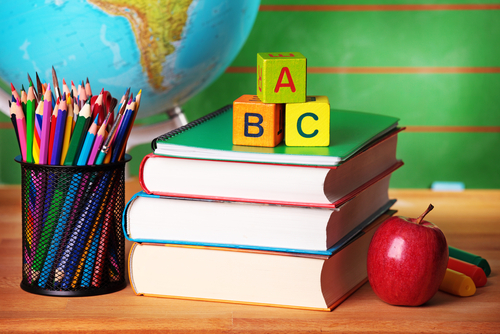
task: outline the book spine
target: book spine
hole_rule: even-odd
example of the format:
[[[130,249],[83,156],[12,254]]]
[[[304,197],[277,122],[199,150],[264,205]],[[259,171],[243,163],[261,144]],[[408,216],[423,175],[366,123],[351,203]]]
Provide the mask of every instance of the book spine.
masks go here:
[[[232,109],[232,105],[227,105],[217,110],[204,116],[185,125],[171,131],[160,136],[156,138],[151,142],[151,146],[153,150],[156,150],[158,141],[165,141],[181,133],[199,125],[224,113]]]

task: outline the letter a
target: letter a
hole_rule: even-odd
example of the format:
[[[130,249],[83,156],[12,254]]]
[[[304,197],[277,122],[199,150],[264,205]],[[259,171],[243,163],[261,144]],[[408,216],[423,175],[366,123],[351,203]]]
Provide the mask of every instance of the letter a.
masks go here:
[[[283,67],[280,74],[279,78],[274,90],[275,93],[278,93],[280,88],[283,87],[290,87],[292,92],[294,93],[296,91],[294,83],[288,67]],[[283,83],[283,78],[285,74],[286,73],[288,81],[288,83]]]

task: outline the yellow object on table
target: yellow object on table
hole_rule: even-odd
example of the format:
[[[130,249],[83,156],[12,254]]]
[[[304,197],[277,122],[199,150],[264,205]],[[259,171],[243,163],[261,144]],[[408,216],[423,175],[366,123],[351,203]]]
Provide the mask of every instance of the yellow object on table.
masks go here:
[[[473,281],[470,277],[463,274],[454,270],[447,268],[445,276],[439,288],[442,291],[459,296],[465,297],[474,295],[476,291],[476,287]]]

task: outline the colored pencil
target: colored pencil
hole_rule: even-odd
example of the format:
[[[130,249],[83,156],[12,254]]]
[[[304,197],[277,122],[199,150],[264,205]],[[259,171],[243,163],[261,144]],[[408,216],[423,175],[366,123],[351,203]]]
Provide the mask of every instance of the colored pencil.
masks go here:
[[[109,206],[110,197],[114,197],[114,186],[115,173],[111,171],[107,171],[103,178],[104,179],[109,179],[112,172],[112,175],[110,181],[103,184],[105,187],[104,192],[104,196],[100,202],[99,209],[93,223],[92,228],[87,241],[78,267],[72,283],[72,287],[75,287],[79,279],[79,276],[83,273],[80,285],[86,287],[90,286],[93,271],[97,264],[95,261],[98,249],[102,227],[105,222],[106,216],[113,214],[113,205]]]
[[[135,99],[135,105],[133,109],[132,119],[131,119],[129,124],[127,125],[127,129],[123,143],[121,145],[121,151],[119,156],[118,161],[123,161],[126,150],[128,139],[132,130],[134,122],[138,112],[140,104],[140,102],[142,94],[142,90],[140,90]]]
[[[130,91],[129,87],[124,94],[121,99],[121,104],[119,112],[106,139],[103,144],[98,156],[96,160],[96,164],[99,165],[103,163],[110,149],[113,144],[118,128],[124,113],[126,109],[128,99]],[[111,157],[111,155],[108,156]]]
[[[51,164],[52,155],[53,151],[55,134],[56,130],[57,121],[59,109],[59,99],[58,99],[53,110],[51,118],[51,124],[49,140],[48,151],[47,160],[47,164]]]
[[[103,103],[103,99],[104,89],[102,89],[101,93],[97,96],[93,105],[91,106],[92,110],[92,117],[95,118],[99,114],[98,125],[102,124],[106,115],[104,114]]]
[[[71,91],[68,86],[64,78],[62,79],[63,85],[62,84],[63,90],[63,94],[67,95],[68,96],[70,95]]]
[[[78,91],[75,85],[74,84],[74,83],[71,79],[71,91],[73,95],[74,98],[75,96],[75,99],[78,95]]]
[[[72,178],[66,194],[64,197],[64,202],[53,233],[40,275],[38,285],[43,288],[45,288],[53,269],[54,264],[58,261],[58,254],[61,247],[65,247],[65,242],[71,230],[72,223],[78,216],[78,210],[83,202],[85,201],[85,194],[87,190],[87,185],[90,181],[90,177],[89,173],[75,173]]]
[[[57,117],[56,128],[54,137],[52,153],[51,158],[51,165],[59,165],[61,161],[62,148],[65,135],[65,128],[67,124],[67,110],[66,95],[63,94],[62,100],[59,104]]]
[[[73,98],[73,122],[72,131],[73,131],[76,124],[76,121],[78,118],[80,110],[79,104],[78,97],[77,98]]]
[[[73,104],[71,103],[66,103],[67,109],[66,121],[63,140],[62,144],[60,161],[59,164],[64,166],[64,162],[66,157],[70,142],[72,132],[73,128]]]
[[[88,160],[87,164],[89,165],[93,165],[96,161],[97,155],[101,148],[103,142],[105,138],[107,132],[106,130],[108,122],[112,114],[112,112],[110,112],[102,124],[97,133],[97,135]]]
[[[56,101],[57,99],[60,100],[61,98],[61,92],[60,90],[58,81],[55,69],[54,70],[54,66],[52,66],[52,76],[54,89],[56,96]]]
[[[36,72],[37,90],[37,99],[38,103],[40,103],[42,99],[43,93],[43,86],[37,72]]]
[[[92,96],[92,92],[88,77],[86,79],[85,90],[87,96]]]
[[[17,128],[18,132],[19,142],[22,158],[23,161],[26,162],[26,122],[24,114],[21,105],[20,101],[18,100],[15,107],[16,109],[16,120]]]
[[[21,99],[20,96],[16,90],[13,84],[11,82],[11,94],[14,96],[15,100],[16,101]]]
[[[33,143],[35,115],[35,109],[36,101],[34,89],[33,85],[30,78],[30,84],[28,90],[27,99],[26,116],[26,150],[27,148],[26,157],[26,162],[33,163]]]
[[[92,286],[99,287],[102,283],[102,276],[104,272],[105,260],[107,256],[107,252],[109,237],[112,228],[112,224],[113,214],[115,207],[116,198],[115,194],[111,192],[107,206],[105,215],[104,220],[101,225],[101,229],[96,254],[96,259],[94,260],[93,273],[91,271],[91,266],[86,266],[86,270],[84,274],[84,279],[88,275],[92,274]],[[117,175],[116,171],[114,171],[112,177],[108,191],[114,188],[114,181]]]
[[[18,143],[18,148],[19,146],[20,153],[22,153],[21,145],[19,137],[19,133],[17,127],[17,122],[16,111],[17,107],[16,106],[16,102],[14,102],[8,101],[10,110],[11,112],[10,116],[11,122],[12,123],[15,134],[16,139]]]
[[[76,165],[80,151],[85,139],[85,136],[88,130],[89,126],[89,121],[91,118],[90,102],[88,99],[85,105],[80,112],[71,137],[70,143],[64,164],[64,165],[69,166]]]
[[[37,91],[31,78],[29,74],[29,72],[27,75],[29,83],[33,88],[34,98],[37,103],[39,102],[38,99],[37,95]],[[28,94],[29,96],[29,93]]]
[[[35,112],[35,123],[34,127],[33,146],[33,159],[34,163],[39,164],[40,146],[41,137],[43,118],[43,110],[44,106],[43,99],[38,105]]]
[[[56,272],[62,275],[62,288],[66,289],[69,287],[77,266],[88,236],[102,197],[108,185],[108,180],[105,173],[103,178],[97,182],[95,189],[91,192],[90,197],[84,204],[84,208],[76,223],[57,267]]]
[[[50,133],[50,123],[52,112],[52,97],[51,95],[50,84],[44,94],[44,100],[42,129],[40,143],[40,153],[39,164],[47,164],[48,150],[49,141]]]
[[[78,95],[80,103],[79,106],[80,109],[82,109],[84,105],[90,96],[87,96],[86,92],[85,91],[85,85],[83,81],[82,81],[81,85],[79,85]]]
[[[21,106],[24,114],[26,114],[27,95],[27,94],[24,88],[24,85],[22,85],[21,94]]]
[[[127,110],[120,126],[119,132],[115,141],[113,152],[111,159],[111,163],[115,163],[121,160],[126,148],[126,143],[131,131],[132,127],[136,114],[136,109],[135,100],[133,100],[127,108]]]
[[[94,121],[91,125],[85,137],[84,143],[81,150],[77,163],[78,166],[82,166],[86,165],[97,133],[98,121],[98,116],[100,115],[97,115]]]

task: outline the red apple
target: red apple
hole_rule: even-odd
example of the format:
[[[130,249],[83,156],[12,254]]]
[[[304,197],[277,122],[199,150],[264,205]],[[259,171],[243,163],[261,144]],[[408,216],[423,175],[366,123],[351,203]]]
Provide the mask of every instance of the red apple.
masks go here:
[[[427,213],[433,209],[432,203],[425,212],[418,218],[410,218],[395,216],[388,219],[376,231],[371,241],[368,252],[367,267],[369,281],[376,295],[388,304],[396,305],[417,306],[423,304],[432,298],[439,288],[445,274],[449,257],[446,239],[442,231],[435,225],[423,219]]]

